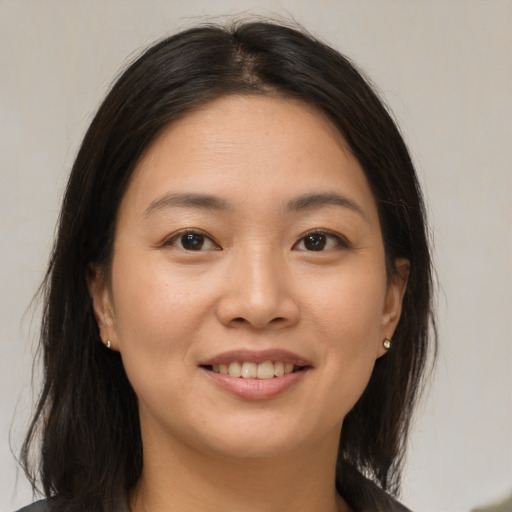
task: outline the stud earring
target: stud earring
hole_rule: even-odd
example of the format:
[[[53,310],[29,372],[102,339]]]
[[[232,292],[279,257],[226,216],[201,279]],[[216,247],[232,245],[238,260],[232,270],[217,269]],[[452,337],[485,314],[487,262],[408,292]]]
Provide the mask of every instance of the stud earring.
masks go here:
[[[109,349],[111,349],[111,342],[109,338],[106,343],[106,347]]]
[[[391,346],[391,341],[389,337],[386,337],[384,341],[383,340],[383,344],[386,350],[389,350]]]

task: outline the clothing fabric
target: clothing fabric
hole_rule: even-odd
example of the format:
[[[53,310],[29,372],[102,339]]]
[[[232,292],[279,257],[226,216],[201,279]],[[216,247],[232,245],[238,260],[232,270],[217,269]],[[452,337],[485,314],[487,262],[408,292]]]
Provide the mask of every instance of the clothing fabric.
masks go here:
[[[373,482],[360,475],[359,485],[349,491],[340,493],[354,512],[413,512],[384,491]]]
[[[370,482],[369,486],[366,492],[361,493],[352,500],[348,501],[349,505],[354,512],[411,512],[410,510],[395,500],[376,485]],[[18,512],[58,512],[58,508],[54,504],[54,500],[40,500],[17,511]],[[82,512],[91,512],[85,510]]]
[[[50,504],[50,500],[40,500],[36,502],[23,508],[18,510],[17,512],[52,512]]]

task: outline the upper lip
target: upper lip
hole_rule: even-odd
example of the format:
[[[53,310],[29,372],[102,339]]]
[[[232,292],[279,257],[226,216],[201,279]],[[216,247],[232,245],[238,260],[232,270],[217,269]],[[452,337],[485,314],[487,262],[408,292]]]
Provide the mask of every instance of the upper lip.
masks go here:
[[[291,363],[295,366],[311,366],[311,363],[305,358],[297,354],[287,350],[275,349],[262,350],[260,351],[239,349],[226,352],[216,355],[199,363],[200,366],[210,366],[222,364],[228,364],[235,361],[242,362],[253,362],[258,364],[268,361],[274,362],[279,361],[285,363]]]

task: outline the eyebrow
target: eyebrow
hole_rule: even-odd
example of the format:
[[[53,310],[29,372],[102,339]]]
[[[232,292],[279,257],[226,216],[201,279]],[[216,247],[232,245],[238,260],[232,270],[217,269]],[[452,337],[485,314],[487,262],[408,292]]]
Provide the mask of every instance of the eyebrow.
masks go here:
[[[207,194],[195,193],[169,193],[151,202],[144,212],[144,217],[147,217],[156,212],[172,208],[191,208],[218,211],[226,211],[232,209],[231,205],[225,200],[215,196]],[[351,199],[343,195],[336,193],[312,193],[299,196],[286,203],[285,210],[292,211],[313,210],[322,208],[326,206],[340,206],[355,211],[364,217],[364,212],[361,206]]]
[[[185,208],[196,208],[208,210],[223,211],[231,209],[231,208],[228,202],[215,196],[207,194],[193,193],[169,193],[151,202],[144,212],[144,217],[147,217],[156,212],[167,209],[176,207]]]
[[[288,210],[295,211],[317,209],[327,206],[340,206],[354,211],[365,217],[363,209],[358,203],[346,196],[335,193],[313,193],[311,194],[306,194],[293,199],[287,203],[286,207]]]

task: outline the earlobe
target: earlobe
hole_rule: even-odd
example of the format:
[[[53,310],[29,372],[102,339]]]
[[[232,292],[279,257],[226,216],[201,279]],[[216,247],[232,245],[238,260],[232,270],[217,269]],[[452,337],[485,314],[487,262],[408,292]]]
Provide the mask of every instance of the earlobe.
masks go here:
[[[97,266],[91,266],[87,278],[87,283],[92,302],[93,311],[99,331],[100,338],[104,344],[113,350],[116,344],[115,335],[115,324],[110,291],[105,276],[104,268]]]
[[[401,315],[403,299],[407,285],[408,278],[409,274],[410,264],[409,260],[402,258],[396,260],[395,265],[395,274],[390,278],[387,289],[382,320],[381,340],[386,340],[391,339],[399,321]],[[379,357],[387,352],[390,347],[381,342],[379,349]]]

